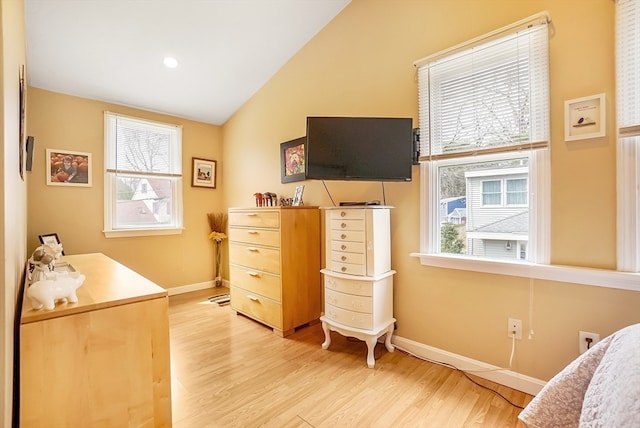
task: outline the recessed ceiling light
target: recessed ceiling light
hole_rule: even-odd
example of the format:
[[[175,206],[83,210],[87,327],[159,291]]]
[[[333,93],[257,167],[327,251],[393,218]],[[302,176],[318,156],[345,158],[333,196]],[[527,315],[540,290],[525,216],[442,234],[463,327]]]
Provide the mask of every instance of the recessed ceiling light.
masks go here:
[[[171,57],[165,57],[163,61],[165,66],[169,68],[175,68],[178,66],[178,62],[175,58]]]

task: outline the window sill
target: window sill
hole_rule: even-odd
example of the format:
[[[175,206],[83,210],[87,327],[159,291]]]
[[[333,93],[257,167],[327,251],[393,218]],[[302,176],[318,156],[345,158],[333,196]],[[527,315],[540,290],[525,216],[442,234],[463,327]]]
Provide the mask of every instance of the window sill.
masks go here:
[[[182,234],[183,228],[164,228],[160,229],[138,229],[104,230],[103,232],[106,238],[135,237],[146,236],[174,235]]]
[[[483,260],[461,256],[448,256],[419,253],[411,253],[409,256],[418,257],[422,265],[429,266],[487,273],[522,277],[555,281],[635,291],[640,291],[640,273],[624,272],[602,269],[556,265],[545,265],[523,262],[517,262],[490,260]]]

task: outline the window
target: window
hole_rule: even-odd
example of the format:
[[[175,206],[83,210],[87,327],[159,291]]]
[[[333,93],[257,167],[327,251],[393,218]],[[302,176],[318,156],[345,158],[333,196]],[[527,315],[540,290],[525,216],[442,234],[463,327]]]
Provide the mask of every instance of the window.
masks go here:
[[[182,190],[181,127],[174,125],[159,123],[105,112],[105,233],[107,237],[181,233],[182,225]]]
[[[485,260],[525,261],[544,264],[549,262],[549,134],[548,17],[540,15],[523,21],[468,43],[418,61],[420,130],[421,140],[421,255],[454,256]],[[461,222],[451,222],[452,218],[465,220]]]
[[[640,152],[638,148],[640,144],[640,43],[640,2],[636,0],[618,0],[616,5],[616,73],[617,123],[618,131],[617,158],[617,270],[628,272],[640,272],[640,197],[639,193],[640,185]]]

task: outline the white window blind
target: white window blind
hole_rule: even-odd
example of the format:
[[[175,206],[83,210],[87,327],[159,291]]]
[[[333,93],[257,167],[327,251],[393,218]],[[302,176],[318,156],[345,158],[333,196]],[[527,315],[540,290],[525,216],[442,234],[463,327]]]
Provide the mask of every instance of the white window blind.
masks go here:
[[[640,2],[636,0],[619,0],[617,5],[616,18],[616,74],[617,96],[617,123],[620,137],[640,136]]]
[[[617,266],[618,271],[635,272],[640,271],[640,197],[639,193],[640,185],[640,122],[640,0],[617,0],[616,7],[616,93],[617,102],[616,117],[618,131],[617,154]]]
[[[443,57],[436,55],[434,60],[419,64],[419,104],[421,147],[421,160],[445,158],[451,155],[462,156],[477,153],[488,153],[505,150],[520,150],[524,144],[526,148],[546,146],[549,140],[548,43],[548,31],[545,18],[516,31],[466,49],[461,49]]]

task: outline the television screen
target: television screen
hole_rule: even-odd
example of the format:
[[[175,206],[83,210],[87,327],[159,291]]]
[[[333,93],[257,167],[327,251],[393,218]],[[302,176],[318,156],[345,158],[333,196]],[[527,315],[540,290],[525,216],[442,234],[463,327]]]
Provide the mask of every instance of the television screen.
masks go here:
[[[307,117],[306,178],[327,180],[400,181],[411,181],[411,174],[413,159],[413,134],[411,118],[338,117]]]

